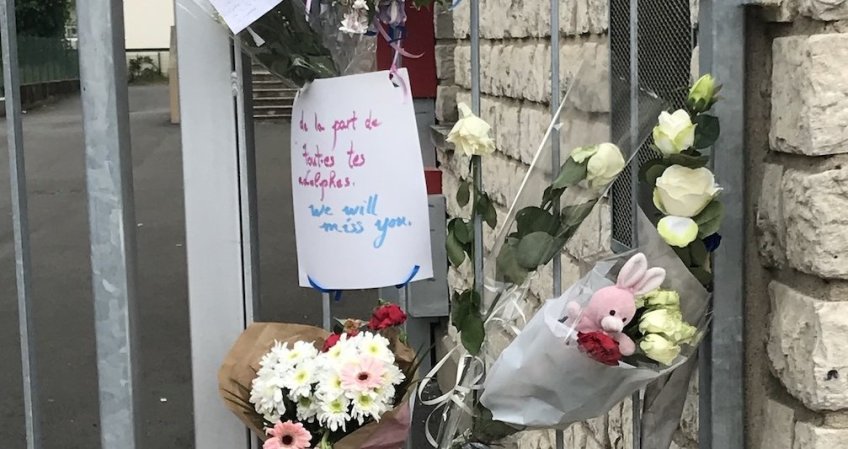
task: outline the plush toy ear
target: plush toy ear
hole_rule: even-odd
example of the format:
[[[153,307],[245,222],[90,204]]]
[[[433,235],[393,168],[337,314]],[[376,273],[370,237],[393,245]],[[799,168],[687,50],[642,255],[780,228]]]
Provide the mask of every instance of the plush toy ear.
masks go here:
[[[621,269],[618,275],[617,282],[617,287],[628,290],[634,290],[645,275],[647,268],[647,259],[643,253],[637,253],[628,260]]]
[[[665,280],[666,272],[663,268],[656,267],[648,269],[643,278],[636,287],[634,293],[637,295],[642,295],[659,288],[664,281]]]

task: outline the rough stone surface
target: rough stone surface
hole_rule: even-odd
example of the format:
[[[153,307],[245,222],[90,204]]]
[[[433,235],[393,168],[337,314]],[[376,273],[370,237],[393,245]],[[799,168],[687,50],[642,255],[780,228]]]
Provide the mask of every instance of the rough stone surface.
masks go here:
[[[451,39],[455,37],[454,22],[454,15],[447,7],[442,5],[437,1],[435,5],[434,19],[435,35],[436,39]]]
[[[828,155],[848,152],[848,101],[848,78],[844,75],[848,67],[848,34],[823,34],[810,36],[794,36],[775,39],[773,46],[772,102],[770,142],[773,150],[784,152],[805,154],[811,156]]]
[[[754,0],[752,4],[758,5],[764,8],[765,13],[764,18],[769,21],[778,22],[790,22],[796,18],[799,12],[799,0]]]
[[[793,445],[795,424],[795,414],[793,409],[773,399],[769,398],[765,404],[764,417],[763,436],[758,449],[793,449]]]
[[[453,83],[455,76],[455,71],[454,54],[456,45],[454,41],[450,43],[435,44],[435,54],[437,77],[444,83]]]
[[[823,427],[819,427],[811,423],[805,422],[798,422],[795,427],[795,439],[793,449],[848,449],[848,429],[840,429]]]
[[[436,119],[441,123],[454,123],[458,118],[457,102],[456,100],[460,87],[453,85],[439,85],[437,88],[437,94],[435,108]]]
[[[762,188],[759,201],[756,207],[756,223],[759,234],[758,245],[762,261],[765,266],[776,267],[783,267],[786,262],[785,246],[786,234],[783,216],[783,195],[782,190],[783,168],[780,164],[765,163],[762,181]]]
[[[687,440],[697,444],[699,437],[699,378],[698,373],[696,370],[691,378],[680,422],[680,435]]]
[[[772,313],[767,351],[774,372],[790,393],[801,401],[809,408],[815,410],[836,410],[848,408],[848,347],[845,343],[848,339],[848,301],[824,301],[807,296],[777,281],[772,281],[769,286],[772,308]]]
[[[848,165],[839,169],[824,170],[818,173],[808,173],[793,169],[787,170],[783,180],[783,202],[786,237],[787,260],[790,266],[799,270],[825,278],[835,278],[848,279],[848,214]]]
[[[800,8],[802,13],[818,20],[829,21],[841,20],[848,19],[848,0],[800,0]]]

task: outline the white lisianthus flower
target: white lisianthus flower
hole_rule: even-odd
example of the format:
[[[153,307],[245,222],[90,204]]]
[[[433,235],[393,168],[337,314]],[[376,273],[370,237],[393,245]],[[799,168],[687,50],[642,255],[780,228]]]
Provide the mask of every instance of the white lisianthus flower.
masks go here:
[[[643,337],[639,344],[640,348],[647,357],[660,363],[667,366],[671,365],[680,353],[680,347],[662,336],[658,334],[648,334]]]
[[[664,155],[670,155],[677,154],[691,147],[694,143],[696,125],[693,124],[689,115],[685,110],[680,109],[671,114],[665,111],[662,111],[658,119],[659,124],[653,129],[653,133],[654,143]]]
[[[664,308],[648,311],[641,316],[639,324],[639,330],[644,334],[652,333],[663,334],[667,336],[674,336],[682,323],[682,314],[677,310],[673,310]]]
[[[490,136],[491,127],[487,122],[473,114],[470,108],[465,103],[460,103],[458,106],[460,118],[450,132],[446,140],[454,144],[457,150],[469,156],[482,156],[490,154],[494,151],[495,147],[494,141]]]
[[[318,417],[319,422],[326,428],[333,432],[340,430],[346,431],[346,423],[352,418],[348,412],[350,404],[349,400],[345,396],[340,396],[322,402]]]
[[[720,192],[721,188],[717,186],[713,173],[706,168],[692,169],[678,165],[672,165],[665,170],[661,176],[657,178],[653,198],[655,206],[666,215],[691,218],[699,214]]]
[[[658,222],[657,227],[658,232],[665,242],[672,246],[683,248],[693,242],[697,237],[699,229],[698,224],[692,219],[687,217],[669,216],[665,216]]]
[[[388,339],[378,334],[367,332],[363,332],[357,335],[358,339],[357,348],[362,355],[372,357],[386,364],[394,364],[395,358],[389,347],[390,343]]]

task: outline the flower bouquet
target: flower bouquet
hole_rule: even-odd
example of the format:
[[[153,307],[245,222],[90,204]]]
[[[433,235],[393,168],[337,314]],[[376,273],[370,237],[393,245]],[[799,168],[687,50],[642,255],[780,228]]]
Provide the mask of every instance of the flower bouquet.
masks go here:
[[[281,323],[256,323],[247,328],[229,352],[219,372],[219,390],[228,407],[258,436],[265,439],[264,449],[301,449],[312,447],[346,449],[400,447],[407,438],[411,417],[408,394],[418,366],[415,353],[401,341],[398,327],[407,318],[397,305],[384,304],[376,309],[370,321],[347,320],[343,322],[343,328],[333,333],[311,326]]]

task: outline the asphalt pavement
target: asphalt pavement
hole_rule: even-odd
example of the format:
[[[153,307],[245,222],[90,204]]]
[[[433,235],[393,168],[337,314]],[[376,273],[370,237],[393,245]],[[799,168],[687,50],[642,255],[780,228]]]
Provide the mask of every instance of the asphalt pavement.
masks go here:
[[[75,95],[29,112],[23,117],[32,249],[32,284],[38,369],[37,383],[44,449],[95,449],[100,447],[96,361],[90,270],[81,102]],[[140,380],[138,429],[141,449],[193,449],[191,370],[188,314],[180,128],[169,123],[168,85],[130,86],[130,104],[138,252],[137,279]],[[290,196],[288,122],[256,124],[261,306],[261,320],[321,324],[320,299],[314,291],[297,287],[295,248]],[[22,389],[6,132],[4,119],[0,131],[0,338],[0,449],[25,449]],[[335,316],[365,316],[376,299],[375,291],[348,293],[332,309]]]

